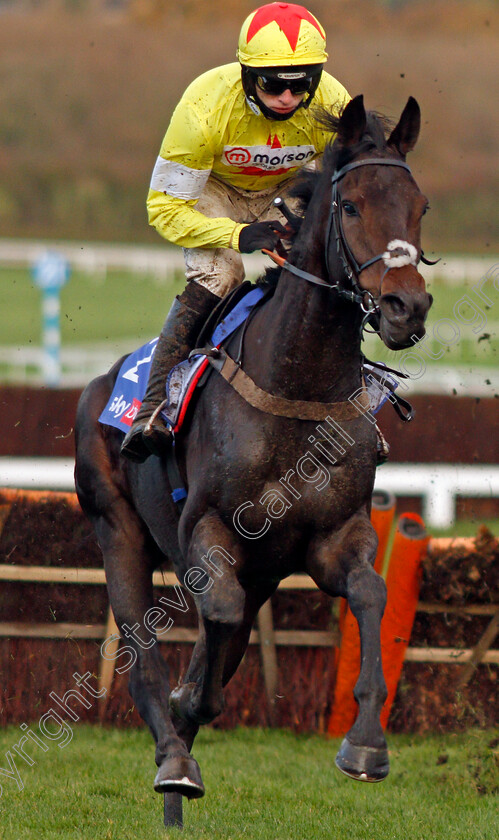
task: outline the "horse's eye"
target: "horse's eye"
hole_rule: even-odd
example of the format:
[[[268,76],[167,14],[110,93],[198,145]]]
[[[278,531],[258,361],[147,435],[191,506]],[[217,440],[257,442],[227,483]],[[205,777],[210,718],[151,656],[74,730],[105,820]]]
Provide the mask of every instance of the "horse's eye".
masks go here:
[[[426,204],[423,209],[422,214],[423,216],[431,209],[429,204]]]
[[[342,207],[347,216],[356,216],[358,215],[358,211],[356,207],[352,202],[348,201],[343,201],[342,203]]]

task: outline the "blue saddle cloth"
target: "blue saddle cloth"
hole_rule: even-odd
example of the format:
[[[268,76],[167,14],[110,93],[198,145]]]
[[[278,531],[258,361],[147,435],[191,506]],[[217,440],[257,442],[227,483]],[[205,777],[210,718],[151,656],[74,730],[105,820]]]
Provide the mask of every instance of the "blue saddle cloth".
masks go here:
[[[102,424],[114,426],[125,433],[132,424],[144,398],[151,365],[158,338],[154,338],[136,350],[126,358],[121,367],[112,393],[105,408],[98,419]],[[206,357],[200,355],[184,361],[173,368],[166,381],[166,391],[167,405],[163,412],[163,416],[168,425],[178,431],[184,419],[188,403],[207,364]],[[211,346],[218,346],[231,335],[246,319],[253,308],[262,298],[264,290],[257,285],[248,292],[216,327],[211,338]]]

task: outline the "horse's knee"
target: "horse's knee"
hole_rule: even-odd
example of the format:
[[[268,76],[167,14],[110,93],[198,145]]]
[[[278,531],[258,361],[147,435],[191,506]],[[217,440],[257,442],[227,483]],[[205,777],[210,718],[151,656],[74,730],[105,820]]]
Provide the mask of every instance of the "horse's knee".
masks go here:
[[[204,623],[212,627],[219,626],[221,630],[227,630],[227,632],[233,632],[240,627],[244,619],[246,596],[244,590],[236,578],[216,582],[213,587],[201,596],[199,603],[199,611]]]
[[[207,695],[203,691],[203,687],[195,683],[183,683],[172,690],[169,699],[169,706],[174,715],[190,725],[198,726],[210,723],[222,713],[224,706],[224,697],[221,691]]]

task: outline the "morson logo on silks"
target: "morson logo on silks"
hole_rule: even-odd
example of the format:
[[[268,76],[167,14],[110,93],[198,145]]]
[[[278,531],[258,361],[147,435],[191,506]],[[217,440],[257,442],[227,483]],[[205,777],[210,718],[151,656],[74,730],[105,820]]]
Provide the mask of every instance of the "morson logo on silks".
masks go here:
[[[276,134],[273,139],[270,134],[266,145],[250,146],[225,146],[222,156],[222,162],[226,165],[240,169],[245,174],[262,175],[279,173],[295,167],[302,166],[315,156],[316,150],[313,145],[293,146],[282,146]]]

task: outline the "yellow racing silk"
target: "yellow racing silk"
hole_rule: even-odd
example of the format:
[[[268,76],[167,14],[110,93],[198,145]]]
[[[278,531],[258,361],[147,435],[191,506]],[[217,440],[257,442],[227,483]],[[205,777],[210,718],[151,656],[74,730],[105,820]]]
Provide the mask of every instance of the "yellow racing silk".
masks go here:
[[[174,112],[153,171],[147,202],[149,221],[165,239],[185,247],[238,248],[239,231],[245,226],[227,218],[208,218],[194,208],[210,176],[242,190],[251,191],[265,190],[292,179],[300,168],[321,154],[333,136],[315,122],[309,110],[300,107],[290,119],[282,121],[272,121],[253,111],[243,92],[240,64],[233,63],[209,71],[197,78],[187,89]],[[327,107],[338,113],[350,98],[344,86],[324,71],[312,104]]]

